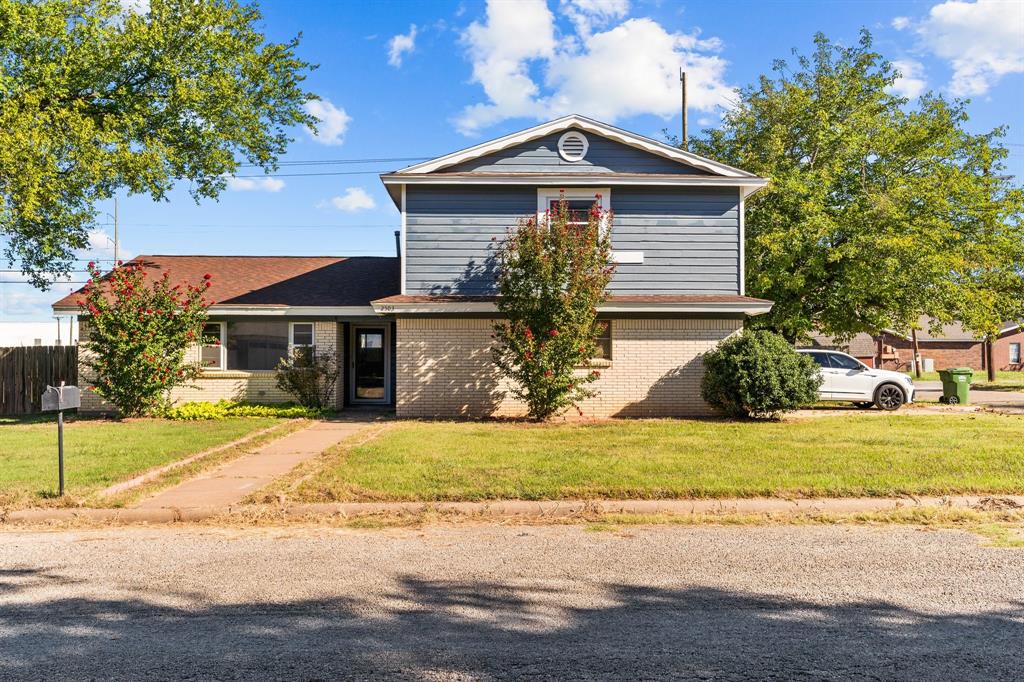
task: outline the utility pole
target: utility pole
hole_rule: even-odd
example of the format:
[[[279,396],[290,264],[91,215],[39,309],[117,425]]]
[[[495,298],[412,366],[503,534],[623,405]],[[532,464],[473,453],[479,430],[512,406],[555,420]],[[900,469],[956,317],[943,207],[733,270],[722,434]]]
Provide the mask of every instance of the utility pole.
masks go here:
[[[114,212],[113,216],[114,220],[114,265],[117,265],[119,258],[119,227],[118,204],[116,196],[114,199]]]
[[[679,76],[680,77],[681,91],[682,134],[681,141],[681,148],[688,151],[688,129],[687,106],[687,98],[686,75],[681,66]]]

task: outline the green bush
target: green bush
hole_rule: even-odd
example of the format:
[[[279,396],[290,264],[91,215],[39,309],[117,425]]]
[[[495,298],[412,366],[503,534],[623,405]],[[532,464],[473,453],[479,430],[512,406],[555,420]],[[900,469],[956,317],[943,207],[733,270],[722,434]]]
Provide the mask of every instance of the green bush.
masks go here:
[[[281,360],[276,367],[276,384],[278,388],[295,398],[300,405],[314,409],[324,409],[333,404],[336,389],[341,372],[334,353],[310,353],[308,348],[296,348],[290,356]]]
[[[703,378],[701,392],[703,399],[711,405],[722,409],[733,417],[773,418],[784,412],[812,404],[818,400],[818,390],[822,381],[817,364],[807,355],[798,353],[783,337],[769,331],[748,331],[725,342],[704,356],[706,370]]]
[[[215,403],[203,402],[191,402],[165,409],[161,415],[167,419],[187,421],[220,420],[235,417],[315,418],[325,415],[325,410],[309,408],[293,404],[254,404],[223,400]]]

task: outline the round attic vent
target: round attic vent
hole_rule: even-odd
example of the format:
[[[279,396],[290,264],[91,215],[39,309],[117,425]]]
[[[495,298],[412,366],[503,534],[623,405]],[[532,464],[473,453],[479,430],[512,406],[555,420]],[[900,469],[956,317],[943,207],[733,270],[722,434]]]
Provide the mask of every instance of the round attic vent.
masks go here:
[[[575,131],[569,131],[562,135],[558,142],[558,150],[561,157],[568,162],[578,162],[584,158],[589,148],[589,143],[586,137],[582,133]]]

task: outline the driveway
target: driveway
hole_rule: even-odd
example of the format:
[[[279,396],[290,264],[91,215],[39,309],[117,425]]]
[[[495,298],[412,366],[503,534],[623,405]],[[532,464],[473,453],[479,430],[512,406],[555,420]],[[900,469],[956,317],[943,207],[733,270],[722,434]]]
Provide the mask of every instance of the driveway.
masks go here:
[[[970,394],[970,403],[1003,412],[1024,414],[1024,391],[1007,391],[977,390],[971,389]],[[942,383],[935,381],[921,381],[915,383],[918,392],[916,399],[921,401],[932,402],[937,402],[942,395]]]
[[[0,678],[21,680],[117,678],[146,679],[592,679],[1024,679],[1024,551],[986,548],[971,534],[900,527],[651,527],[612,532],[573,526],[457,526],[414,530],[365,531],[291,528],[272,530],[142,529],[0,534]]]

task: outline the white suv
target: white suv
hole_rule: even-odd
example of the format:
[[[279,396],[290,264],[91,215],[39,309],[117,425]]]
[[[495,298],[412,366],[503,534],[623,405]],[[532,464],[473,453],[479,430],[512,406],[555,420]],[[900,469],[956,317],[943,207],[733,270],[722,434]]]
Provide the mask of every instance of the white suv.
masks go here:
[[[897,372],[870,368],[851,356],[839,351],[811,349],[797,349],[801,353],[810,355],[820,367],[823,380],[820,390],[820,399],[828,401],[850,401],[862,408],[868,408],[874,405],[883,410],[896,410],[904,404],[913,402],[915,390],[912,380],[908,375]]]

